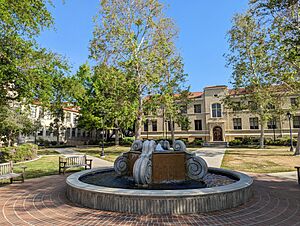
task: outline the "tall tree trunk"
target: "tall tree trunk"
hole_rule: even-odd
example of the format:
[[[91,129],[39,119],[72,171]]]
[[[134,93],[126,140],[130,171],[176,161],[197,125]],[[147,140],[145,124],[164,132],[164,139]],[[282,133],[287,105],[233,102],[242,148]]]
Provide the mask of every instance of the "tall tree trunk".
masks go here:
[[[116,126],[115,131],[115,145],[118,146],[119,144],[119,129],[118,120],[115,120],[115,128]]]
[[[297,143],[294,155],[300,155],[300,129],[298,130]]]
[[[57,140],[57,145],[59,145],[60,140],[59,135],[60,137],[60,127],[58,123],[56,125],[57,134],[57,138],[56,136]]]
[[[135,127],[135,140],[141,140],[142,123],[143,109],[143,102],[141,92],[141,90],[140,90],[139,103],[138,109],[138,113]],[[141,89],[142,88],[138,88],[140,89]]]
[[[260,125],[261,129],[260,127],[260,144],[259,148],[262,149],[264,148],[264,123],[261,119]]]
[[[170,125],[171,135],[172,145],[174,148],[175,140],[175,135],[174,132],[175,134],[173,122],[171,118],[170,120]]]

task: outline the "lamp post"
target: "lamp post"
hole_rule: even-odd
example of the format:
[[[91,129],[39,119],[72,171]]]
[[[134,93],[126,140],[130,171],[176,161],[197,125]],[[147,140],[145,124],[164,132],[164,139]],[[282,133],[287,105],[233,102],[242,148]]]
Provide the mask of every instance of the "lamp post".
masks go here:
[[[106,113],[104,112],[100,112],[100,117],[102,117],[102,139],[101,150],[100,157],[105,157],[104,148],[104,117]]]
[[[274,118],[272,121],[273,137],[274,143],[276,139],[275,131],[276,127],[276,122]]]
[[[294,151],[293,142],[292,131],[291,124],[291,120],[292,114],[289,112],[288,111],[287,116],[289,120],[289,124],[290,134],[290,151]]]
[[[147,131],[146,132],[147,136],[147,140],[148,140],[149,130],[149,119],[146,120],[147,127]]]

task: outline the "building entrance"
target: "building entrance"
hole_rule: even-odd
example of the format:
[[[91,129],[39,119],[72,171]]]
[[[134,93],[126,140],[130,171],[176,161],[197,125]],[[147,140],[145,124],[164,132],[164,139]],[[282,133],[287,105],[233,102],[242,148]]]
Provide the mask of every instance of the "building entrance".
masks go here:
[[[222,128],[218,126],[217,126],[213,128],[213,141],[223,141],[223,139]]]

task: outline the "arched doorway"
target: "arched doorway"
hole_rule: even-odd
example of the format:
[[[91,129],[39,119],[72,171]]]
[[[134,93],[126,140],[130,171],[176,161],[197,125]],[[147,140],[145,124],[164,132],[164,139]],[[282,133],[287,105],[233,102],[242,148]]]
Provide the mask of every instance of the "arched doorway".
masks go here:
[[[213,141],[223,141],[223,139],[222,128],[218,126],[217,126],[213,128]]]

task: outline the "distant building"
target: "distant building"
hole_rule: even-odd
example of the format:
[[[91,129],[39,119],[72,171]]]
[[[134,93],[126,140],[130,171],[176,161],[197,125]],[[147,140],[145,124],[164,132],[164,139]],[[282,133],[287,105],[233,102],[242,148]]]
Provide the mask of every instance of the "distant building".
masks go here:
[[[203,140],[207,142],[220,142],[229,141],[235,139],[240,139],[244,137],[253,137],[258,138],[260,135],[259,117],[249,112],[249,110],[235,111],[231,109],[226,109],[222,103],[222,100],[225,96],[234,94],[234,90],[230,90],[227,86],[220,85],[222,86],[215,86],[205,87],[203,92],[192,92],[190,97],[191,101],[186,110],[186,114],[190,122],[190,129],[183,128],[175,123],[175,138],[185,138],[191,141],[196,139]],[[148,119],[143,128],[142,133],[142,137],[151,139],[170,138],[169,122],[165,121],[163,114],[163,109],[159,109],[157,116],[147,115]],[[289,136],[289,122],[287,116],[282,116],[279,120],[269,121],[265,127],[265,134],[266,138],[280,137]],[[296,135],[300,126],[300,111],[293,116],[291,124],[293,130],[293,135]],[[289,97],[284,103],[283,108],[289,109],[291,105],[296,104],[296,97]],[[243,95],[243,91],[239,94]]]
[[[83,144],[89,141],[94,140],[99,140],[100,135],[93,131],[86,131],[83,129],[78,128],[79,108],[71,106],[69,107],[64,107],[64,119],[62,128],[60,134],[60,141],[64,143],[73,144]],[[53,129],[51,129],[51,125],[54,121],[54,117],[49,110],[45,109],[37,104],[31,104],[30,107],[30,118],[33,120],[40,121],[41,125],[40,129],[29,136],[26,137],[26,142],[32,142],[44,140],[56,142],[57,138],[53,133]]]

